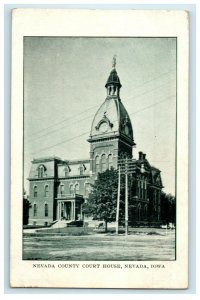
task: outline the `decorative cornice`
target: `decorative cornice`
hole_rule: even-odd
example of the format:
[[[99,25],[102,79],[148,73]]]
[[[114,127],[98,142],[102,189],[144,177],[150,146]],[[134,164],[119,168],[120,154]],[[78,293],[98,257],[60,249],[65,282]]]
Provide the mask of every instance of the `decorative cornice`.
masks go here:
[[[77,175],[76,176],[72,176],[62,177],[61,176],[56,178],[59,180],[64,180],[79,179],[83,179],[92,177],[89,175]]]
[[[27,180],[32,181],[38,181],[36,182],[42,181],[40,182],[49,181],[57,181],[61,179],[64,180],[79,179],[89,178],[92,176],[88,175],[75,175],[75,176],[59,177],[52,177],[46,178],[48,177],[40,178],[27,178]]]
[[[126,142],[131,146],[135,146],[136,145],[133,140],[132,140],[125,135],[121,134],[120,135],[117,131],[117,134],[110,136],[104,137],[106,136],[102,137],[104,136],[101,137],[97,136],[96,137],[94,136],[90,137],[87,141],[91,143],[106,141],[118,139],[121,141]]]
[[[55,176],[51,177],[46,177],[38,178],[28,177],[27,180],[32,181],[42,181],[40,182],[47,181],[52,181],[57,179],[57,177],[53,177]]]

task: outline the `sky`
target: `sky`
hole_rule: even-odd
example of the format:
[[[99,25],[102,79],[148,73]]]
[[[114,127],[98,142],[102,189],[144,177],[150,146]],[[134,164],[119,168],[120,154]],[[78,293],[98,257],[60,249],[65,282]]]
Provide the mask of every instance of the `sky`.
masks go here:
[[[100,105],[104,102],[106,95],[105,84],[112,68],[112,58],[116,54],[116,69],[122,85],[120,93],[121,99],[131,119],[136,147],[133,151],[133,157],[137,159],[139,150],[146,153],[148,161],[154,166],[160,169],[165,192],[175,195],[175,156],[176,134],[176,38],[97,38],[49,37],[24,37],[24,182],[25,188],[28,192],[28,179],[32,159],[49,156],[55,156],[65,159],[82,159],[89,158],[90,145],[87,141],[89,136],[93,118]]]

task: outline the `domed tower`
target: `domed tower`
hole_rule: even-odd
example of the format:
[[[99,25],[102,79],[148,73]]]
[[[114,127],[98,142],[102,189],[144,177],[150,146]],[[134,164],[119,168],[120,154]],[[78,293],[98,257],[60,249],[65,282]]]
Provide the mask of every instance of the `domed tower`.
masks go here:
[[[135,145],[133,137],[133,133],[131,121],[129,116],[124,106],[121,101],[120,96],[120,90],[122,86],[116,70],[116,59],[114,56],[112,65],[112,69],[105,86],[107,90],[107,96],[104,102],[100,107],[96,113],[93,120],[91,128],[90,136],[88,140],[90,143],[90,157],[92,174],[96,174],[112,167],[117,168],[117,164],[118,158],[126,158],[124,157],[132,158],[132,147]]]

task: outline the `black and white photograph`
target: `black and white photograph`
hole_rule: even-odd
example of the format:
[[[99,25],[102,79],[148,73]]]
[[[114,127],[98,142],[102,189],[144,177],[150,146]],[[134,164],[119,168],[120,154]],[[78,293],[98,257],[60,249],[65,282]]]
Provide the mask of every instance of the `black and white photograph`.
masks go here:
[[[164,37],[155,38],[91,37],[24,37],[24,186],[23,209],[23,260],[74,260],[155,261],[176,260],[176,174],[176,38]]]
[[[13,11],[12,60],[12,104],[11,145],[11,286],[15,287],[112,288],[187,288],[188,188],[188,12],[163,11],[65,10],[19,9]]]

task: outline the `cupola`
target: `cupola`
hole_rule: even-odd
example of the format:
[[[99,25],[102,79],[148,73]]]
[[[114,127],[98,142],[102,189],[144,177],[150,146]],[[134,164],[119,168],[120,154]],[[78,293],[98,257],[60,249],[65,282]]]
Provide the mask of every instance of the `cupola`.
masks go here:
[[[117,73],[116,68],[116,54],[113,58],[112,65],[112,69],[110,74],[108,78],[105,86],[107,89],[107,96],[119,96],[120,89],[122,85],[121,86],[120,80]]]

